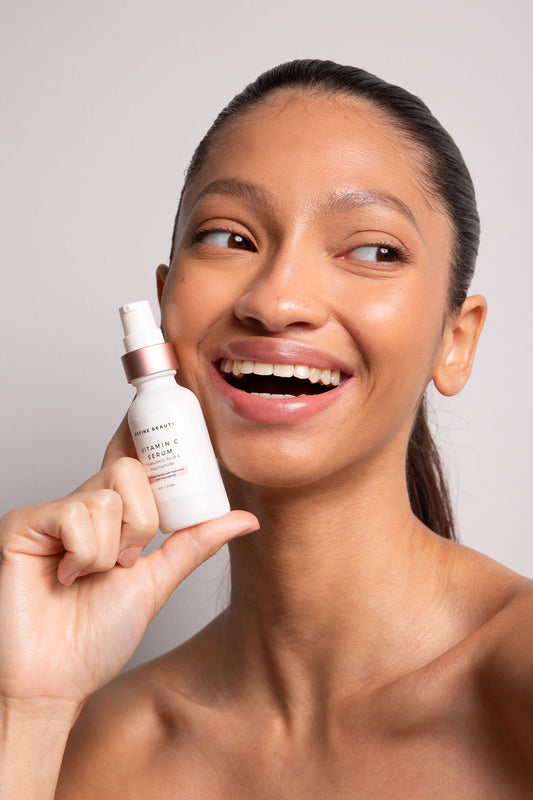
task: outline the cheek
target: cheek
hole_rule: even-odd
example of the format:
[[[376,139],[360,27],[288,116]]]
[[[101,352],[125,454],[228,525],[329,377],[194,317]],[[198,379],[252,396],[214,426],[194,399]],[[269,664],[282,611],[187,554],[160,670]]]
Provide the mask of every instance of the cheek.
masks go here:
[[[203,307],[198,298],[198,292],[193,290],[192,286],[185,276],[172,271],[167,278],[161,305],[161,313],[165,338],[173,344],[177,354],[179,366],[177,380],[188,388],[195,389],[191,382],[192,366],[195,359],[196,343],[201,337],[199,311]]]
[[[404,376],[406,381],[427,382],[431,379],[432,370],[438,356],[442,335],[443,302],[440,297],[441,292],[421,282],[391,281],[387,285],[384,279],[380,286],[376,281],[351,294],[350,308],[345,308],[345,324],[360,352],[366,367],[372,373],[377,369],[381,375],[385,369]]]
[[[181,266],[180,269],[173,268],[167,279],[162,301],[162,317],[166,336],[175,346],[179,354],[180,350],[194,348],[205,335],[216,319],[223,313],[224,297],[219,285],[215,285],[207,270],[191,270]]]
[[[235,280],[221,271],[202,268],[186,264],[180,264],[179,270],[175,267],[168,276],[162,300],[162,317],[166,339],[174,345],[180,366],[177,376],[177,380],[196,394],[202,402],[204,386],[206,363],[202,357],[202,344],[210,345],[210,340],[224,327],[232,322],[235,297]]]

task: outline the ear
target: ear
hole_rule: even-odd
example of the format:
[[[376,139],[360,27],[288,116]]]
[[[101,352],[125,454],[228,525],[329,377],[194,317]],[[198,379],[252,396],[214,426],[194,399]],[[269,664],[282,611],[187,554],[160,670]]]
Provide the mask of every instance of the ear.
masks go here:
[[[162,297],[165,284],[169,269],[168,265],[160,264],[156,270],[156,276],[157,294],[160,307],[161,305]]]
[[[450,317],[446,324],[443,339],[443,343],[439,360],[433,376],[433,381],[438,391],[445,396],[451,396],[460,392],[466,384],[472,368],[477,343],[485,321],[487,310],[486,299],[479,294],[466,299],[459,312]]]

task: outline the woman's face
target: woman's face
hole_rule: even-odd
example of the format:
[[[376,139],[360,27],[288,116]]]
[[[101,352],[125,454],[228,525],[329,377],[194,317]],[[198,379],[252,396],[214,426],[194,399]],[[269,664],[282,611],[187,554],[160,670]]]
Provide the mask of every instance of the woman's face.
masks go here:
[[[395,460],[402,465],[417,404],[439,361],[446,318],[451,240],[450,222],[436,199],[424,187],[417,151],[375,110],[362,101],[302,92],[285,92],[229,125],[184,194],[173,260],[165,284],[162,309],[166,337],[175,344],[180,364],[179,380],[199,396],[219,458],[230,472],[248,481],[265,485],[299,485]]]

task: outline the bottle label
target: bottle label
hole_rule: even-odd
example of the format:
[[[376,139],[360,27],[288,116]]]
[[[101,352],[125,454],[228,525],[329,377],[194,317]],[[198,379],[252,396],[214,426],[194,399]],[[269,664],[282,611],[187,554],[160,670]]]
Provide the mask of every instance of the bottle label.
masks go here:
[[[151,418],[143,415],[142,426],[136,419],[130,419],[130,427],[139,460],[143,465],[148,476],[156,501],[163,501],[193,493],[198,490],[198,474],[199,470],[198,453],[192,430],[186,427],[180,419],[168,413],[163,419],[159,414]]]

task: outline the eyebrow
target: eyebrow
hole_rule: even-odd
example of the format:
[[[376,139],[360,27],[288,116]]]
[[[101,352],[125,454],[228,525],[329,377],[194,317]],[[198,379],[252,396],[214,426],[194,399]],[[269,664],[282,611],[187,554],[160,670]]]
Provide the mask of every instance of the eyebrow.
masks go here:
[[[385,206],[397,211],[409,221],[416,229],[420,235],[420,230],[415,217],[411,209],[399,198],[394,195],[375,191],[362,189],[363,190],[342,190],[332,198],[326,202],[324,210],[330,212],[343,211],[347,211],[368,206]]]
[[[269,207],[273,206],[272,198],[268,192],[258,185],[238,179],[222,178],[213,181],[204,186],[192,203],[192,207],[196,206],[204,196],[211,194],[217,194],[235,197],[262,206]]]
[[[415,217],[408,205],[395,195],[366,189],[347,189],[341,190],[318,206],[317,210],[321,213],[332,213],[349,211],[370,206],[384,206],[397,211],[413,225],[419,234],[421,233]],[[262,187],[252,183],[238,179],[222,178],[213,181],[203,187],[192,203],[193,208],[205,195],[216,194],[230,196],[268,208],[274,208],[275,204],[273,197]]]

